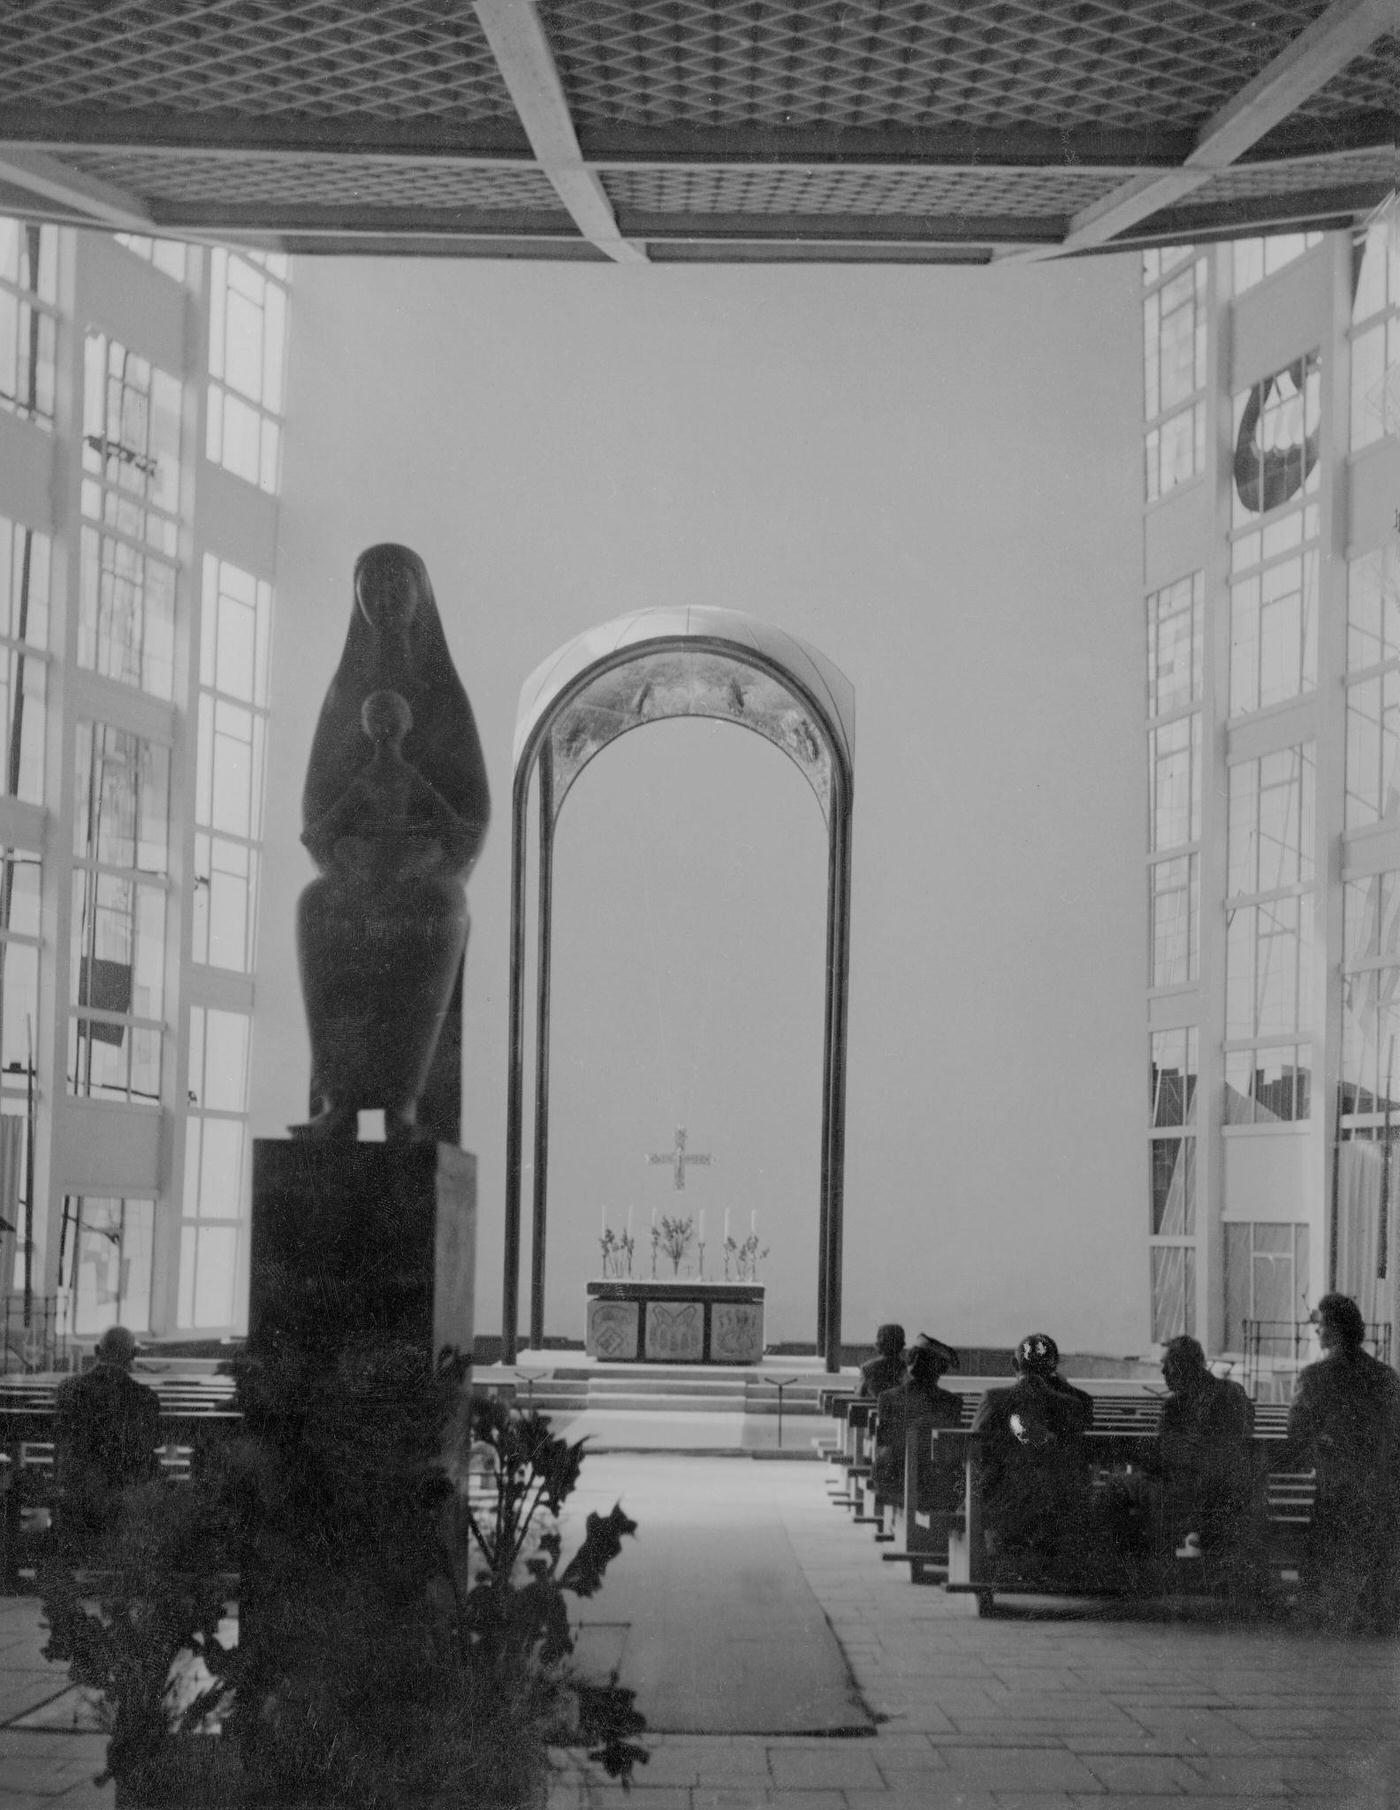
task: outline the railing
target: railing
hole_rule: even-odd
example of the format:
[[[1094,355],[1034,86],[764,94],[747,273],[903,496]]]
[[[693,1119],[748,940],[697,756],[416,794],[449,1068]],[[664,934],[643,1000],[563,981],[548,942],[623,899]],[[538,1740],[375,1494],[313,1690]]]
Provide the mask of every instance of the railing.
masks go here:
[[[1242,1380],[1247,1393],[1256,1401],[1289,1402],[1292,1396],[1298,1371],[1319,1356],[1313,1321],[1249,1320],[1243,1321],[1244,1367]],[[1389,1322],[1367,1323],[1365,1330],[1365,1347],[1384,1364],[1391,1361],[1392,1329]]]

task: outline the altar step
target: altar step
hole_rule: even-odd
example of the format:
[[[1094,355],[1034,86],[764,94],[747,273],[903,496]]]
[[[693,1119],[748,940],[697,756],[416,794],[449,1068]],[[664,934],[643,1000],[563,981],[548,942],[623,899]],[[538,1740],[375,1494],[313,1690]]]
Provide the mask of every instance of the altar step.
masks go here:
[[[526,1375],[505,1369],[478,1372],[479,1380],[511,1392],[519,1405],[547,1413],[579,1413],[595,1410],[657,1414],[697,1413],[766,1416],[778,1413],[778,1392],[773,1381],[752,1370],[656,1366],[576,1367],[562,1365]],[[816,1416],[821,1412],[817,1393],[832,1380],[815,1372],[785,1385],[783,1392],[784,1417]]]

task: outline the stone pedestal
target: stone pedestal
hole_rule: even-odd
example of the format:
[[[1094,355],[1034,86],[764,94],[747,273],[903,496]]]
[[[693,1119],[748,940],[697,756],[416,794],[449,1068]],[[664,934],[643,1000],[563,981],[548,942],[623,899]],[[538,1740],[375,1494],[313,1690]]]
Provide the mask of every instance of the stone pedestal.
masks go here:
[[[444,1350],[470,1354],[473,1329],[475,1158],[451,1146],[429,1142],[339,1143],[295,1139],[255,1142],[248,1339],[238,1368],[238,1401],[244,1417],[242,1549],[240,1555],[240,1741],[255,1772],[278,1778],[297,1765],[258,1712],[264,1702],[314,1706],[336,1644],[375,1640],[375,1620],[422,1601],[434,1574],[440,1496],[433,1485],[442,1464],[461,1457],[468,1435],[469,1371],[439,1364]]]
[[[325,1355],[347,1346],[411,1347],[435,1361],[445,1345],[471,1353],[473,1335],[476,1157],[444,1143],[329,1143],[291,1139],[254,1141],[248,1355],[256,1361],[287,1347]]]

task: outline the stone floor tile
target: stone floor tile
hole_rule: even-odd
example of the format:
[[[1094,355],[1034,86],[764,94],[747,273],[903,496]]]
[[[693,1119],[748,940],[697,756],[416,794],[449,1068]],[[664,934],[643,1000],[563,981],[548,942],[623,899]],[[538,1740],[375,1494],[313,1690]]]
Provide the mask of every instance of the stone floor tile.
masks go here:
[[[583,1801],[588,1810],[691,1810],[691,1794],[689,1788],[669,1786],[651,1789],[640,1783],[625,1791],[621,1786],[610,1784],[603,1786],[589,1786]]]
[[[1200,1780],[1187,1761],[1174,1756],[1148,1755],[1098,1754],[1083,1757],[1090,1770],[1106,1789],[1115,1792],[1180,1792],[1199,1787]]]
[[[771,1800],[774,1810],[845,1810],[846,1794],[838,1790],[823,1790],[806,1787],[774,1788]],[[638,1805],[635,1810],[646,1810],[645,1806]]]
[[[714,1786],[707,1785],[695,1788],[691,1795],[692,1810],[761,1810],[773,1804],[774,1794],[771,1786],[755,1784],[750,1786],[736,1785]]]
[[[947,1747],[943,1750],[954,1778],[964,1778],[971,1785],[996,1792],[1022,1791],[1032,1793],[1094,1792],[1101,1786],[1084,1761],[1060,1747],[1045,1746],[1025,1749]]]
[[[874,1742],[829,1741],[806,1748],[772,1749],[768,1759],[776,1788],[803,1788],[822,1791],[858,1788],[880,1790],[885,1787],[877,1762]]]
[[[82,1756],[64,1757],[60,1755],[9,1753],[0,1764],[0,1782],[6,1790],[20,1794],[31,1793],[55,1795],[77,1785],[90,1783],[98,1770],[89,1758]]]
[[[1196,1789],[1198,1793],[1226,1794],[1277,1795],[1287,1792],[1317,1796],[1346,1783],[1346,1773],[1311,1761],[1299,1761],[1278,1754],[1261,1752],[1253,1755],[1215,1755],[1189,1762],[1200,1782]]]
[[[844,1794],[847,1810],[944,1810],[945,1806],[957,1803],[975,1803],[979,1810],[994,1810],[994,1801],[988,1795],[979,1793],[970,1801],[965,1793],[962,1797],[945,1795],[947,1781],[941,1779],[880,1791],[849,1790]]]

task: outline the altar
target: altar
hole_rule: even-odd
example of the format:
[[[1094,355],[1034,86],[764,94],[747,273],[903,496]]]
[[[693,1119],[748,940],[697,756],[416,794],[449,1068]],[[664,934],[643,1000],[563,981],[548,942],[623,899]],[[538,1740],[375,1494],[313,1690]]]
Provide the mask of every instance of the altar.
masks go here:
[[[764,1285],[755,1283],[709,1282],[685,1277],[670,1279],[611,1279],[587,1282],[586,1350],[588,1355],[614,1362],[725,1364],[753,1364],[763,1357]]]

